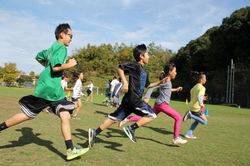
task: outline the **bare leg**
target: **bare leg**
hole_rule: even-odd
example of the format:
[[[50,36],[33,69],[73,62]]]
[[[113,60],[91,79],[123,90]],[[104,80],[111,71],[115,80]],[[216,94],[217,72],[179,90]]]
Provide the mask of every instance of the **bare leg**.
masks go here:
[[[75,113],[73,115],[74,117],[78,115],[79,111],[80,110],[82,106],[81,99],[77,99],[79,100],[75,103]]]
[[[10,127],[18,124],[23,122],[27,120],[31,120],[33,118],[30,118],[25,114],[22,112],[23,113],[19,113],[13,116],[9,119],[5,121],[7,127]]]
[[[143,117],[136,122],[138,126],[139,127],[140,127],[154,120],[153,118]]]
[[[62,134],[64,138],[65,142],[67,140],[71,140],[71,136],[70,121],[70,113],[68,111],[62,110],[64,111],[60,111],[59,115],[60,113],[61,124],[61,128]]]
[[[118,122],[116,121],[115,121],[109,118],[108,118],[100,125],[100,129],[103,130],[104,130],[112,125],[112,124]]]

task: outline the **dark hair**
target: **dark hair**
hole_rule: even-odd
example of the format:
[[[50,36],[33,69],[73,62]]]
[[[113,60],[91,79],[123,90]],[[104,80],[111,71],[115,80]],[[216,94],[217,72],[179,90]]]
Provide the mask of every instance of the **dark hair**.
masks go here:
[[[78,72],[74,72],[73,75],[73,79],[76,80],[77,80],[79,76],[82,72],[80,71],[76,71]]]
[[[199,80],[203,78],[203,75],[206,75],[202,72],[194,71],[192,71],[191,70],[192,78],[196,83],[200,81]]]
[[[66,35],[68,33],[68,29],[71,29],[69,24],[67,23],[63,24],[59,24],[56,29],[55,32],[55,36],[57,40],[59,39],[61,31],[62,33],[63,31]]]
[[[140,55],[141,53],[144,57],[144,55],[147,50],[147,48],[145,44],[140,44],[142,45],[137,45],[133,50],[133,55],[136,61],[138,62],[140,59]]]
[[[62,79],[67,78],[68,78],[70,77],[66,74],[63,74],[62,77]]]
[[[112,79],[109,79],[109,83],[113,82],[112,81]]]
[[[115,77],[114,75],[113,79],[117,79],[116,75]]]
[[[161,74],[159,78],[161,80],[167,76],[169,75],[169,71],[171,71],[176,67],[175,64],[171,63],[167,64],[164,68],[164,70]]]

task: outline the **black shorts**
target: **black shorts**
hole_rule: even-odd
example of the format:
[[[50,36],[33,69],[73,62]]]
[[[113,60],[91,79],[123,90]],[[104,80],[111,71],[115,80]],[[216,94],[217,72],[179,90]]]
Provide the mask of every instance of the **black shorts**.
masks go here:
[[[87,92],[88,96],[92,93],[92,91],[88,89],[86,92]]]
[[[144,102],[143,101],[142,106],[134,108],[129,109],[129,108],[124,107],[124,106],[125,105],[121,104],[116,111],[108,115],[109,118],[113,120],[120,120],[120,121],[124,119],[129,115],[132,113],[136,113],[135,114],[143,117],[147,117],[150,118],[155,119],[157,116],[154,111],[151,107],[151,106]]]
[[[58,101],[49,101],[42,98],[39,98],[32,95],[22,97],[19,101],[19,103],[23,112],[29,117],[31,118],[35,118],[44,108],[49,107],[52,109],[52,112],[59,116],[60,110],[63,109],[69,111],[69,112],[71,115],[73,111],[75,108],[75,104],[70,101],[69,101],[65,98]]]

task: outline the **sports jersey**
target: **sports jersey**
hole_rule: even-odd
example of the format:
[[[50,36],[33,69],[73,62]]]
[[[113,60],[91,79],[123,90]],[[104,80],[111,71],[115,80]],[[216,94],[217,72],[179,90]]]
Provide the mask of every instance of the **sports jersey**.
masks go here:
[[[93,86],[94,86],[92,82],[91,84],[90,84],[87,86],[90,91],[92,92],[93,90]]]
[[[61,84],[61,79],[63,72],[64,71],[53,72],[52,68],[59,64],[65,64],[66,62],[67,52],[67,48],[62,44],[57,41],[53,43],[53,44],[49,49],[39,52],[36,57],[38,61],[42,61],[45,62],[45,68],[40,75],[40,77],[37,83],[37,84],[34,95],[35,97],[39,97],[50,101],[57,101],[62,99],[65,98],[64,90],[62,89]]]
[[[172,85],[171,81],[167,81],[166,83],[162,84],[159,85],[149,89],[148,90],[145,96],[145,98],[149,99],[154,89],[159,88],[160,92],[159,90],[160,93],[155,102],[157,105],[161,105],[163,102],[167,102],[165,103],[170,104],[170,100],[172,91]]]
[[[123,85],[120,81],[115,87],[113,92],[113,96],[117,97],[118,99],[120,95],[120,90],[121,90]]]
[[[118,80],[114,79],[114,81],[113,79],[111,83],[111,87],[110,91],[113,92],[114,91],[114,87],[120,82]]]
[[[125,95],[122,100],[122,105],[125,107],[130,108],[134,108],[142,106],[143,101],[142,100],[141,101],[144,90],[144,88],[149,86],[150,83],[148,79],[148,75],[141,64],[137,63],[128,63],[130,64],[125,64],[119,65],[119,68],[123,70],[125,74],[129,76],[129,80],[128,91]]]
[[[203,97],[201,98],[203,99],[204,94],[205,96],[205,91],[206,89],[202,84],[198,83],[191,89],[190,94],[191,94],[189,106],[189,110],[191,110],[193,112],[199,112],[201,107],[199,103],[199,98]]]
[[[67,82],[65,80],[61,80],[61,85],[63,89],[64,91],[67,86]]]
[[[80,79],[78,79],[75,84],[74,88],[73,89],[72,98],[79,98],[82,94],[82,83]]]

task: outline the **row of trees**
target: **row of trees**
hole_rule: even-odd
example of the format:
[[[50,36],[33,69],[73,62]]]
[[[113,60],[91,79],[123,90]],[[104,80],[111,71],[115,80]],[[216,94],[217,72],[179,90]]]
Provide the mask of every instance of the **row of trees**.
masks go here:
[[[176,56],[171,59],[177,66],[179,73],[180,73],[176,80],[177,83],[185,83],[184,92],[182,96],[174,96],[182,99],[189,94],[189,90],[192,86],[190,71],[204,71],[208,77],[207,88],[207,92],[210,96],[213,103],[221,103],[225,102],[225,98],[227,81],[227,67],[230,63],[231,59],[233,59],[236,65],[235,82],[235,102],[243,106],[250,107],[250,90],[249,86],[250,78],[249,80],[250,70],[250,49],[249,45],[250,41],[250,6],[236,11],[228,18],[223,19],[222,25],[218,27],[214,27],[210,29],[203,35],[195,40],[190,41],[187,45],[179,50]]]
[[[227,67],[230,63],[230,60],[233,59],[236,65],[235,82],[235,102],[243,106],[250,107],[250,90],[249,86],[250,64],[250,49],[249,45],[250,41],[250,6],[236,11],[229,17],[223,19],[222,25],[218,27],[213,27],[200,37],[195,40],[190,41],[185,47],[180,48],[177,54],[154,43],[150,43],[148,46],[150,57],[150,63],[145,66],[151,78],[157,79],[166,63],[172,62],[176,64],[178,73],[177,77],[173,82],[173,86],[178,86],[180,85],[184,87],[183,93],[177,95],[173,94],[173,98],[183,100],[189,97],[189,92],[193,85],[191,71],[202,71],[206,73],[208,81],[206,85],[208,95],[210,99],[210,103],[225,103],[227,72]],[[123,43],[120,44],[116,43],[115,45],[105,44],[98,46],[88,44],[87,46],[76,50],[72,56],[76,59],[78,63],[77,67],[69,70],[67,74],[80,70],[84,72],[84,81],[94,78],[106,78],[109,76],[117,75],[117,68],[119,64],[130,62],[134,60],[132,51],[134,47],[133,45],[128,46]],[[17,73],[15,64],[5,64],[5,68],[0,68],[0,78],[10,83],[17,80]],[[101,84],[96,86],[105,88],[105,84]]]
[[[178,76],[173,82],[174,87],[180,85],[184,87],[183,93],[177,95],[173,95],[173,98],[184,100],[189,97],[189,92],[193,85],[191,71],[202,71],[206,73],[208,80],[206,87],[211,103],[225,103],[227,73],[227,67],[230,63],[230,60],[233,59],[236,65],[235,82],[235,102],[243,106],[250,107],[250,91],[249,87],[250,61],[250,49],[249,45],[250,41],[250,6],[236,11],[228,18],[223,19],[222,25],[218,27],[212,27],[203,35],[195,40],[190,41],[187,45],[179,50],[177,54],[171,52],[171,50],[165,49],[153,43],[148,45],[149,52],[151,57],[150,62],[146,67],[150,74],[150,77],[158,77],[165,64],[171,62],[175,63],[177,67]],[[105,44],[98,46],[92,46],[89,44],[88,46],[77,50],[73,57],[77,60],[79,64],[77,68],[85,72],[86,77],[84,78],[88,79],[89,73],[96,73],[97,76],[102,77],[102,75],[112,75],[116,74],[118,64],[129,62],[134,60],[132,53],[133,45],[129,46],[122,44],[113,46],[109,44]],[[76,70],[78,69],[74,69],[70,72]]]
[[[17,71],[16,64],[14,63],[5,63],[3,68],[0,65],[0,84],[5,83],[6,86],[14,86],[18,85],[19,86],[23,86],[25,82],[33,83],[33,79],[38,79],[39,77],[40,76],[36,76],[34,72],[32,70],[29,74],[29,75],[22,72],[18,70]]]

